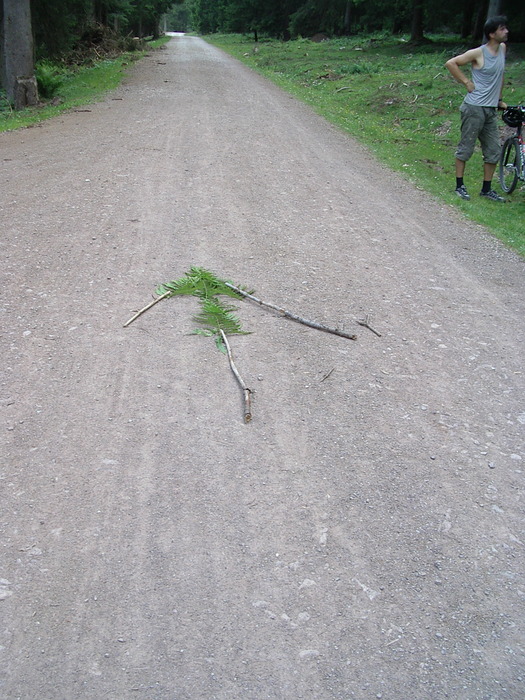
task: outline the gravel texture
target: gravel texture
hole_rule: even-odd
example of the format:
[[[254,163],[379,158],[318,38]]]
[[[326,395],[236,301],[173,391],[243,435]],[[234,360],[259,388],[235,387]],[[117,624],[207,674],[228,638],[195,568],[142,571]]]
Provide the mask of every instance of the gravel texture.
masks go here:
[[[524,262],[488,234],[377,163],[366,150],[297,101],[199,38],[180,37],[133,66],[123,85],[99,103],[26,130],[0,134],[0,221],[2,253],[0,543],[0,697],[39,700],[351,700],[520,700],[524,695],[524,570],[523,493],[525,406],[522,366],[525,319]],[[357,333],[356,342],[313,330],[242,301],[238,313],[250,335],[230,339],[238,368],[253,392],[253,422],[242,423],[242,396],[225,358],[210,339],[190,334],[197,305],[191,297],[162,301],[124,330],[123,323],[149,300],[157,284],[182,276],[194,264],[256,290],[257,296],[307,317]],[[380,337],[356,323],[367,316]]]

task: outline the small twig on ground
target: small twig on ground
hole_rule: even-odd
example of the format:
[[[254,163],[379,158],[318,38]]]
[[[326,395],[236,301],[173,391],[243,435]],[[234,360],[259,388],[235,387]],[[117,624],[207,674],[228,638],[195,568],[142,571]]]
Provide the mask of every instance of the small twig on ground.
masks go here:
[[[334,371],[335,369],[335,367],[334,367],[326,374],[322,377],[321,382],[325,381]]]
[[[343,86],[345,87],[341,87],[337,89],[336,88],[336,92],[339,92],[345,90],[351,90],[352,88],[348,86]]]
[[[376,330],[369,325],[369,315],[367,314],[363,320],[358,320],[357,323],[362,326],[365,327],[370,330],[379,337],[381,337],[381,333]]]
[[[225,285],[242,296],[260,305],[278,312],[290,319],[312,328],[353,340],[357,339],[356,334],[350,334],[336,328],[332,328],[316,322],[306,319],[275,305],[264,301],[226,281]]]
[[[251,395],[252,391],[248,388],[238,371],[234,362],[231,348],[227,339],[226,335],[222,329],[219,329],[223,341],[226,348],[231,369],[243,391],[244,397],[244,422],[246,423],[250,422],[252,418],[251,409]]]
[[[146,306],[140,310],[125,323],[123,327],[125,328],[129,325],[141,315],[157,303],[171,294],[171,292],[167,292],[162,295],[156,298]]]

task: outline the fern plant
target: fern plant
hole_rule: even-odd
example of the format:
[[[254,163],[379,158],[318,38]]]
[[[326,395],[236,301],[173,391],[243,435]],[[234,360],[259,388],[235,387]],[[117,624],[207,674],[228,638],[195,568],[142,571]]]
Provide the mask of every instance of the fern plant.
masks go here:
[[[231,369],[243,392],[244,402],[243,414],[245,423],[250,422],[252,417],[251,410],[251,391],[239,373],[234,361],[230,345],[227,339],[227,335],[236,335],[249,333],[242,329],[241,322],[235,314],[236,307],[221,300],[219,296],[226,296],[241,300],[247,292],[219,278],[213,273],[203,268],[194,266],[181,278],[161,285],[156,289],[157,299],[153,303],[172,296],[191,295],[199,298],[201,311],[192,318],[200,326],[193,333],[215,338],[216,346],[223,352],[227,354]]]
[[[37,81],[39,96],[49,99],[53,98],[63,83],[63,80],[59,73],[59,69],[54,65],[46,61],[41,61],[35,65],[35,76]]]
[[[212,272],[201,267],[192,266],[188,272],[181,278],[158,286],[156,290],[156,295],[164,295],[167,297],[179,295],[191,295],[206,299],[223,295],[239,299],[242,299],[242,294],[232,289],[228,284],[228,282],[219,278]]]
[[[223,335],[248,334],[249,332],[242,329],[241,322],[234,313],[236,307],[226,304],[215,297],[201,299],[201,312],[192,318],[202,327],[197,329],[193,333],[208,336],[215,336],[215,341],[219,350],[226,353],[226,347],[223,340]]]
[[[221,300],[218,296],[225,296],[242,299],[242,294],[232,289],[227,282],[217,277],[213,272],[200,267],[192,266],[182,278],[157,286],[156,293],[161,298],[167,298],[172,296],[189,295],[199,297],[201,308],[199,313],[193,317],[200,327],[193,333],[208,336],[214,336],[218,347],[222,352],[227,352],[222,335],[247,334],[248,332],[242,329],[241,323],[235,314],[236,307]]]

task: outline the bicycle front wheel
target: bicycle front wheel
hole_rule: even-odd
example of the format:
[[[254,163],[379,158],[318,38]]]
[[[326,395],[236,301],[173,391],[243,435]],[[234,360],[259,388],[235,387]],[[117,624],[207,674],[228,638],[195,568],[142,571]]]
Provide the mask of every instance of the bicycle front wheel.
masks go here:
[[[499,177],[501,188],[505,193],[512,193],[517,185],[521,162],[521,155],[519,143],[517,137],[509,137],[504,143],[502,147],[499,165]]]

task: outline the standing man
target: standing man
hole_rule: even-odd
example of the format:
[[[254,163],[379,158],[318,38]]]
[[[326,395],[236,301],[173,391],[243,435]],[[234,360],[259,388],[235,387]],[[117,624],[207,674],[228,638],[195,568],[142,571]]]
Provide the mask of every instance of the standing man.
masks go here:
[[[460,108],[461,116],[461,138],[456,151],[456,195],[467,201],[470,197],[463,181],[465,165],[472,155],[477,139],[481,142],[484,164],[484,178],[480,195],[496,202],[505,202],[504,198],[498,195],[492,188],[492,180],[500,153],[500,145],[496,109],[505,109],[506,105],[502,100],[503,82],[506,48],[505,42],[508,36],[507,19],[503,16],[495,16],[486,21],[484,31],[487,43],[450,59],[445,65],[455,80],[466,88],[467,93]],[[467,79],[461,67],[471,63],[472,79]]]

